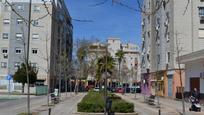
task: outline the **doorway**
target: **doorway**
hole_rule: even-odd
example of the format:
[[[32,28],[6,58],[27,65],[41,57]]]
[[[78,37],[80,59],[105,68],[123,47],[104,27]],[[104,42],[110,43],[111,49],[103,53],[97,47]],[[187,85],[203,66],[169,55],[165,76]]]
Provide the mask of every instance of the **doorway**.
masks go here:
[[[190,92],[191,90],[192,92],[195,87],[199,93],[200,91],[200,78],[196,77],[197,78],[190,78]]]

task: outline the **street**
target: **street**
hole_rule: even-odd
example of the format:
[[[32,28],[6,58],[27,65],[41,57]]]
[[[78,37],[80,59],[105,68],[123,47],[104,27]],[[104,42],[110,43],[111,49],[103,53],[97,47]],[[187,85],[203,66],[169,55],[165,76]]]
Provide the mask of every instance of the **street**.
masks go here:
[[[81,101],[81,99],[87,94],[85,93],[80,93],[76,94],[72,93],[68,93],[67,98],[64,92],[61,97],[61,101],[60,103],[53,106],[50,106],[51,110],[51,115],[76,115],[77,111],[77,103]],[[134,107],[135,112],[137,112],[141,115],[158,115],[158,110],[159,110],[156,105],[148,105],[150,104],[144,102],[144,98],[142,94],[137,94],[135,99],[135,94],[126,93],[124,95],[117,93],[117,95],[130,102],[134,103],[135,109]],[[8,100],[0,100],[0,115],[15,115],[18,113],[26,112],[27,103],[26,99],[26,95],[18,99]],[[174,99],[164,98],[159,98],[160,100],[160,105],[161,115],[179,115],[182,111],[182,105],[180,101],[172,100]],[[31,96],[31,111],[34,112],[39,113],[39,115],[48,115],[48,108],[46,105],[46,96]],[[186,115],[204,115],[204,108],[202,105],[202,112],[191,112],[189,111],[190,103],[185,103],[186,113]],[[156,104],[157,100],[155,100]]]
[[[8,99],[0,100],[0,115],[14,115],[18,113],[25,112],[26,112],[27,108],[27,100],[26,96],[21,97],[20,95],[19,98],[15,99]],[[31,110],[32,110],[38,107],[39,105],[46,104],[46,96],[31,96]]]
[[[85,94],[86,93],[79,93],[76,95],[73,93],[68,93],[67,98],[65,97],[65,93],[63,93],[61,98],[62,100],[60,103],[53,106],[51,106],[52,110],[52,115],[71,115],[67,113],[75,113],[76,111],[76,106],[78,102]],[[0,115],[15,115],[19,113],[26,112],[27,110],[27,101],[26,96],[21,97],[20,95],[20,98],[16,99],[9,99],[11,100],[5,99],[3,100],[2,98],[0,101]],[[45,105],[47,104],[46,100],[47,96],[31,96],[31,111],[34,112],[40,113],[40,115],[48,115],[48,107]],[[65,108],[66,107],[68,108]]]

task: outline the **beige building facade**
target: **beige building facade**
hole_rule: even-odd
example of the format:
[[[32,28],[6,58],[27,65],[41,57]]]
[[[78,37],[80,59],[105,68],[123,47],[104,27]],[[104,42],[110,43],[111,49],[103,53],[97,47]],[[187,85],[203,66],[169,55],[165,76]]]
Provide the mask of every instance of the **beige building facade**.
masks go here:
[[[65,75],[59,69],[59,62],[61,62],[60,57],[65,54],[70,62],[72,58],[72,44],[73,40],[72,36],[73,26],[72,28],[71,18],[63,0],[57,0],[53,1],[47,0],[45,3],[41,0],[32,0],[31,15],[31,21],[29,49],[29,61],[34,68],[38,69],[38,72],[36,85],[47,85],[49,79],[50,81],[51,89],[57,87],[58,83],[59,77],[63,78]],[[5,81],[7,74],[13,75],[21,65],[24,61],[26,52],[28,51],[24,48],[27,47],[28,33],[27,22],[29,14],[29,0],[7,0],[11,4],[16,4],[12,7],[7,3],[3,0],[0,4],[0,46],[1,50],[0,57],[0,61],[1,65],[0,70],[0,75],[1,85],[6,85],[8,81]],[[12,11],[13,8],[19,15]],[[18,16],[21,15],[22,17]]]

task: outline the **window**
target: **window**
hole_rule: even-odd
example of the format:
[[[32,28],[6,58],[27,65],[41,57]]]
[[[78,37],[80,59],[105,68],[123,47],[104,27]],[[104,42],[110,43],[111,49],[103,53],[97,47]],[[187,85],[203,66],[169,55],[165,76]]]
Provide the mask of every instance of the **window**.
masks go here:
[[[24,10],[23,5],[18,5],[17,8],[19,11],[23,11]]]
[[[23,34],[21,33],[16,33],[16,40],[22,40],[23,38]]]
[[[161,63],[160,62],[160,55],[158,53],[157,58],[157,64]]]
[[[199,29],[199,34],[198,34],[200,39],[204,39],[204,29]]]
[[[1,62],[1,68],[7,68],[7,62]]]
[[[37,48],[32,48],[32,52],[33,54],[37,54],[37,50],[38,52]]]
[[[39,39],[39,34],[32,34],[32,39]]]
[[[37,67],[37,63],[31,63],[31,65],[35,70]]]
[[[148,15],[148,23],[150,23],[150,15]]]
[[[9,37],[8,33],[3,33],[2,36],[3,39],[8,39],[8,35]]]
[[[166,57],[167,57],[166,60],[167,58],[167,63],[171,62],[170,61],[170,52],[167,52]]]
[[[19,18],[17,18],[17,24],[22,24],[23,22],[23,20]]]
[[[148,38],[150,38],[150,31],[147,32]]]
[[[33,9],[34,12],[39,12],[40,11],[40,7],[38,6],[34,6]]]
[[[170,35],[169,34],[171,33],[167,32],[166,35],[166,39],[168,43],[170,39]]]
[[[7,54],[8,53],[8,49],[6,48],[2,48],[2,54]]]
[[[15,48],[16,55],[17,54],[21,54],[22,50],[22,49],[17,47],[18,48]]]
[[[199,14],[200,18],[202,16],[204,16],[204,7],[199,7]]]
[[[8,25],[10,22],[10,20],[8,19],[4,19],[3,22],[3,24]]]
[[[202,17],[204,16],[200,17],[200,24],[204,24],[204,17]]]
[[[20,67],[20,62],[15,62],[14,64],[14,68],[17,69],[21,68]]]

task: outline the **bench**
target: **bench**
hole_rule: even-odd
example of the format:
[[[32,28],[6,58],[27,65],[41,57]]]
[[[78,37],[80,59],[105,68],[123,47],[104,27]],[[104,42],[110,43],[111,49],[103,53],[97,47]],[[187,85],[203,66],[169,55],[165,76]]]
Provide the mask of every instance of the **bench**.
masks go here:
[[[147,102],[148,104],[153,105],[155,104],[155,95],[149,95],[151,96],[147,97]]]
[[[55,96],[54,94],[51,94],[51,101],[54,105],[55,104],[59,103],[59,96]]]

